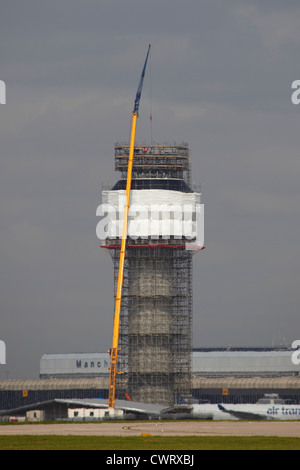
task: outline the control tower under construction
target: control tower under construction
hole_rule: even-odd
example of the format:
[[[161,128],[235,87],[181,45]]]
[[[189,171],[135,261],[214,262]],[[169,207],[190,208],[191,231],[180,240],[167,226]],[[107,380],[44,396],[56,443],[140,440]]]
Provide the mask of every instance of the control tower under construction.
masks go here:
[[[191,186],[191,174],[189,150],[187,143],[166,145],[152,144],[148,147],[143,145],[135,145],[133,161],[128,232],[126,249],[120,318],[118,369],[116,384],[116,393],[118,398],[124,398],[125,394],[132,400],[147,403],[160,403],[168,406],[186,400],[191,396],[192,312],[192,263],[193,255],[204,246],[197,238],[197,213],[200,206],[200,189]],[[129,144],[115,143],[115,170],[120,172],[120,179],[111,189],[102,191],[102,202],[110,212],[101,246],[109,250],[114,264],[114,274],[115,296],[117,286],[122,227],[122,211],[126,186],[129,151]]]

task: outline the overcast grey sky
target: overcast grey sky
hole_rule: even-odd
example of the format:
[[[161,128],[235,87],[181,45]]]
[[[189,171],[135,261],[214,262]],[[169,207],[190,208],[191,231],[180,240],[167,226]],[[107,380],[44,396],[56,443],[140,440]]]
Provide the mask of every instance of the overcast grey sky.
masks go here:
[[[128,140],[133,103],[148,44],[152,43],[151,66],[151,87],[153,122],[153,139],[158,142],[187,141],[191,150],[193,182],[201,184],[205,209],[205,250],[194,256],[194,346],[259,346],[299,339],[300,261],[299,239],[300,219],[300,165],[299,142],[300,107],[291,103],[291,83],[300,78],[300,7],[298,1],[218,0],[150,0],[50,0],[2,0],[0,8],[0,79],[6,82],[8,103],[0,106],[0,247],[1,259],[0,306],[1,312],[0,337],[7,345],[7,365],[0,365],[0,378],[38,377],[40,356],[45,353],[104,352],[111,346],[113,314],[113,271],[110,256],[100,248],[96,233],[96,210],[101,201],[101,184],[113,184],[119,177],[114,171],[114,142]],[[137,141],[150,141],[150,70],[148,66],[143,91],[137,133]]]

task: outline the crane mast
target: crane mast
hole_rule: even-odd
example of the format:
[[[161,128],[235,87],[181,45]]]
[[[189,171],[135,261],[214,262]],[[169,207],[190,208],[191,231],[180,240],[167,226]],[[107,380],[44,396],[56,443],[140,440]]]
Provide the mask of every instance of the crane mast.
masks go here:
[[[151,45],[149,45],[137,92],[136,95],[132,117],[130,143],[127,174],[126,190],[123,225],[121,245],[119,267],[118,279],[115,306],[112,346],[108,352],[110,359],[110,379],[108,403],[108,408],[114,408],[115,400],[116,380],[116,376],[119,372],[117,370],[118,353],[120,349],[118,346],[119,340],[120,318],[122,295],[122,291],[124,272],[124,265],[126,249],[127,233],[131,186],[133,160],[135,140],[136,129],[139,107],[143,85],[146,68]]]

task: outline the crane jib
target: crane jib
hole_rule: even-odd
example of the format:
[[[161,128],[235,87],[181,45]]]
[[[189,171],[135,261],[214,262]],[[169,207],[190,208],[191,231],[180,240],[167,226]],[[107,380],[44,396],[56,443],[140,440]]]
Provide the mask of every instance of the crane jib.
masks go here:
[[[138,116],[138,112],[140,101],[142,90],[143,84],[146,68],[151,45],[149,45],[147,54],[141,76],[138,88],[136,95],[135,102],[134,106],[133,113],[136,113]]]

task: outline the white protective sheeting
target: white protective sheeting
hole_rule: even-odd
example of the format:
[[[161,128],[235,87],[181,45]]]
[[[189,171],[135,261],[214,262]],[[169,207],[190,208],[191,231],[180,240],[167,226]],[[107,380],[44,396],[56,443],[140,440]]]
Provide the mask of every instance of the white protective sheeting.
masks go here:
[[[200,202],[200,193],[186,193],[178,191],[164,190],[132,190],[131,193],[128,224],[128,235],[132,238],[145,237],[157,238],[160,236],[167,238],[172,236],[179,239],[184,237],[190,239],[195,239],[197,236],[197,226],[201,217],[203,217],[203,208]],[[123,219],[126,190],[118,190],[116,191],[103,191],[101,209],[102,213],[96,215],[105,215],[101,222],[102,226],[99,226],[99,232],[102,227],[105,232],[105,238],[122,238]]]

